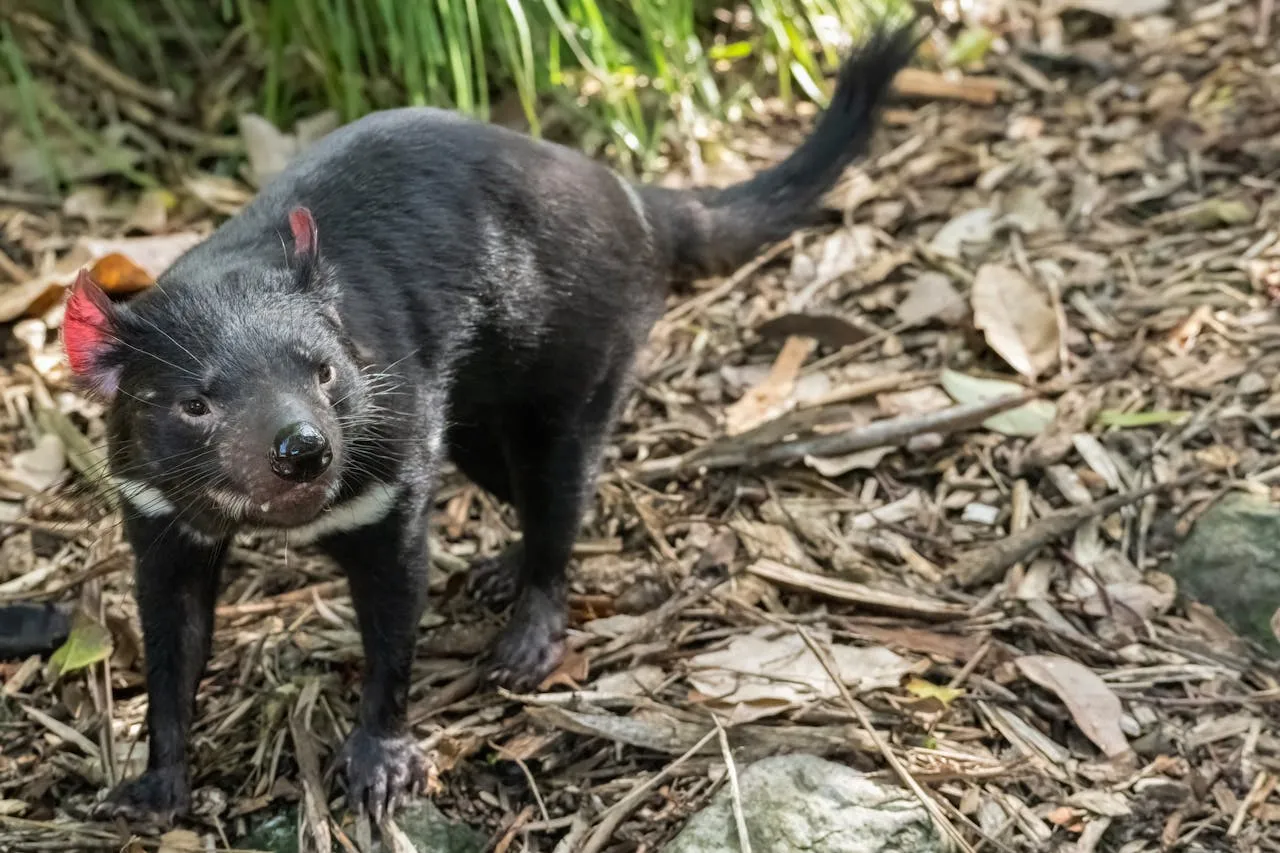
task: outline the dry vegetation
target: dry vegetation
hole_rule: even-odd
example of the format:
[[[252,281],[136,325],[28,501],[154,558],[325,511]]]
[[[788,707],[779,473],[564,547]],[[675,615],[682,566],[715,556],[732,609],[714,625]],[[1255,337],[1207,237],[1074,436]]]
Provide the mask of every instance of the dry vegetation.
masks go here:
[[[719,718],[737,764],[777,749],[831,755],[886,779],[912,780],[967,850],[1280,850],[1280,692],[1275,663],[1237,639],[1208,610],[1177,598],[1164,560],[1204,507],[1229,489],[1268,493],[1280,467],[1272,432],[1280,404],[1275,298],[1280,295],[1280,54],[1266,28],[1271,3],[1215,3],[1131,21],[1013,8],[1000,25],[1007,41],[961,82],[910,76],[868,160],[838,192],[846,224],[801,235],[724,281],[673,297],[620,428],[574,571],[572,656],[537,696],[500,695],[477,683],[475,662],[497,623],[456,592],[467,559],[495,551],[512,535],[510,514],[457,477],[440,494],[435,600],[420,645],[411,717],[438,770],[433,799],[448,813],[492,833],[491,850],[551,850],[567,832],[593,851],[657,850],[724,780],[725,754],[714,735]],[[95,407],[65,394],[55,340],[24,324],[3,371],[3,496],[13,511],[0,531],[0,601],[72,601],[110,632],[111,657],[55,679],[41,659],[0,664],[0,847],[13,850],[122,849],[129,831],[80,818],[103,786],[137,768],[144,706],[128,554],[111,513],[86,495],[75,472],[36,476],[59,452],[28,453],[44,430],[60,436],[77,466],[102,430]],[[352,724],[361,656],[351,603],[335,570],[310,552],[248,538],[238,549],[218,617],[214,657],[200,694],[194,744],[200,812],[186,826],[230,846],[255,816],[304,798],[310,834],[355,832],[324,763]],[[76,245],[69,267],[110,249],[77,238],[121,234],[121,224],[27,201],[1,209],[10,291]],[[746,127],[735,146],[750,164],[775,159],[801,132],[782,116],[767,133]],[[161,235],[207,224],[160,218]],[[736,160],[728,155],[706,177],[732,178]]]

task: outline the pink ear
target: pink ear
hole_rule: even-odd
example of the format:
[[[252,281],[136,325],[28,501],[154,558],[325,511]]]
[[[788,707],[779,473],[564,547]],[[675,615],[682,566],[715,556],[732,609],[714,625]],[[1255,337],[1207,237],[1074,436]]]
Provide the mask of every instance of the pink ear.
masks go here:
[[[318,241],[318,232],[316,223],[309,209],[305,207],[297,207],[289,213],[289,222],[295,244],[295,255],[308,255],[315,251]]]
[[[101,365],[101,359],[110,346],[113,308],[107,294],[94,282],[86,269],[81,269],[73,286],[65,308],[62,334],[64,346],[71,369],[75,375],[108,396],[114,394],[119,372]]]

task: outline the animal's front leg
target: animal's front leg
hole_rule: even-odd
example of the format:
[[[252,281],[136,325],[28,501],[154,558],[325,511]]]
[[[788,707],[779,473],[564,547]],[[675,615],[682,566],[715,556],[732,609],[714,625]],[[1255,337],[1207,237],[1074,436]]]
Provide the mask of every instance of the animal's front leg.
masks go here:
[[[349,807],[366,809],[376,821],[423,787],[426,766],[421,752],[407,728],[406,717],[409,686],[419,623],[426,604],[428,559],[424,495],[402,496],[401,505],[385,519],[370,526],[336,536],[325,545],[347,574],[361,633],[365,662],[359,721],[343,749]]]
[[[99,814],[137,819],[152,817],[168,819],[189,807],[190,785],[186,748],[197,686],[209,657],[214,608],[221,570],[227,551],[227,539],[213,540],[188,531],[170,517],[132,516],[126,518],[126,534],[136,556],[136,597],[142,622],[148,699],[147,724],[150,741],[147,768],[141,777],[120,784],[99,808]]]

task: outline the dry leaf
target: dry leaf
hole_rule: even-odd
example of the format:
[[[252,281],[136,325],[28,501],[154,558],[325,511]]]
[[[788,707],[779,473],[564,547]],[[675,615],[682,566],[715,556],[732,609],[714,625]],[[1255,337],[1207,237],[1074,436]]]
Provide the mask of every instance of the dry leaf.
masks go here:
[[[988,263],[979,268],[973,286],[971,297],[975,326],[983,332],[989,346],[1019,373],[1033,379],[1056,363],[1059,345],[1058,325],[1054,311],[1042,291],[1013,268]]]
[[[96,260],[114,254],[121,254],[153,279],[157,278],[183,254],[202,240],[203,234],[188,231],[156,236],[120,239],[100,239],[84,238],[77,243],[88,251],[91,259]]]
[[[895,448],[886,446],[872,448],[837,457],[818,457],[807,455],[803,460],[806,465],[825,477],[832,478],[838,477],[853,470],[874,470],[885,456],[893,452]]]
[[[1036,655],[1016,658],[1016,664],[1025,677],[1055,694],[1063,701],[1080,730],[1110,759],[1115,759],[1130,753],[1129,744],[1120,726],[1122,707],[1120,701],[1101,678],[1085,666],[1067,658],[1055,655]]]
[[[768,321],[757,328],[757,334],[766,339],[802,336],[812,338],[826,346],[836,348],[850,345],[865,340],[869,334],[838,315],[822,314],[788,313]]]
[[[996,212],[989,208],[978,208],[958,215],[945,224],[934,236],[929,245],[930,250],[936,254],[949,259],[960,260],[965,245],[984,245],[990,242],[994,234],[996,218]]]
[[[90,271],[90,277],[105,291],[112,294],[125,295],[142,290],[154,284],[154,279],[144,270],[122,254],[111,253],[95,262]]]
[[[948,706],[965,692],[961,689],[938,685],[917,676],[912,676],[904,687],[907,693],[919,699],[931,698],[936,699],[945,706]]]
[[[568,650],[557,668],[545,678],[539,686],[539,691],[545,691],[556,685],[561,685],[573,690],[580,689],[580,685],[586,680],[589,674],[589,662],[585,655],[576,650]]]
[[[199,835],[193,831],[182,829],[173,829],[160,836],[159,841],[159,847],[157,853],[199,853],[205,849]]]
[[[789,631],[781,634],[772,626],[763,626],[749,634],[737,636],[724,648],[696,656],[690,660],[690,684],[713,704],[721,706],[746,706],[735,709],[734,718],[739,721],[758,718],[780,712],[795,704],[821,698],[830,699],[840,696],[838,687],[800,635]],[[830,653],[841,681],[855,692],[896,686],[911,667],[910,661],[883,647],[861,647],[830,645]]]
[[[914,326],[936,317],[948,324],[959,324],[967,316],[968,308],[962,295],[955,289],[950,278],[940,273],[926,272],[917,277],[908,287],[907,296],[897,307],[896,312],[901,323]]]
[[[1057,414],[1057,408],[1053,402],[1046,400],[1031,400],[1025,404],[991,417],[983,422],[983,427],[1010,436],[1035,436],[1040,434],[1052,424]],[[974,377],[947,369],[942,372],[940,380],[943,387],[957,403],[968,404],[1022,393],[1026,390],[1015,382]]]

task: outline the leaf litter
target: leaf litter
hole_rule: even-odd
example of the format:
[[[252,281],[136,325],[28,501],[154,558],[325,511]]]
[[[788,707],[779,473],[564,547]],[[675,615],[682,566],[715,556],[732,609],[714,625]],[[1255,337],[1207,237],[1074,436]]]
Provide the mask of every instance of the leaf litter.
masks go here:
[[[659,849],[725,780],[714,714],[737,763],[780,750],[814,752],[923,787],[969,846],[1003,850],[1280,850],[1277,666],[1200,605],[1182,599],[1163,568],[1179,538],[1218,495],[1234,489],[1273,494],[1280,464],[1271,423],[1280,415],[1280,247],[1275,192],[1278,46],[1255,38],[1271,2],[1224,2],[1201,11],[1155,0],[1111,4],[1080,1],[1043,9],[1007,3],[970,22],[945,21],[900,89],[868,158],[833,196],[850,223],[804,232],[723,281],[675,297],[655,332],[640,391],[626,404],[577,554],[571,593],[573,655],[536,695],[494,694],[479,685],[474,666],[496,626],[480,609],[445,594],[461,566],[507,541],[514,519],[450,472],[438,498],[450,522],[434,531],[433,614],[425,622],[409,700],[414,734],[436,760],[433,800],[447,815],[491,831],[511,849],[552,850],[568,831],[626,850]],[[105,784],[145,762],[143,658],[118,518],[85,478],[102,438],[101,409],[71,392],[57,353],[60,293],[84,264],[125,299],[252,192],[243,180],[205,171],[193,160],[163,193],[111,196],[91,182],[69,207],[0,200],[0,319],[15,332],[0,377],[0,604],[58,602],[82,614],[58,659],[0,660],[0,835],[16,849],[142,849],[128,828],[89,821],[88,809]],[[147,849],[233,848],[259,817],[296,805],[311,841],[361,839],[324,767],[357,715],[358,632],[344,580],[317,553],[249,537],[236,544],[218,612],[211,665],[199,688],[192,756],[199,809],[169,836],[147,833]],[[256,180],[326,129],[327,117],[287,134],[246,118]],[[801,128],[780,108],[766,141],[744,128],[729,142],[749,154],[798,139]],[[932,71],[931,51],[963,70]]]

